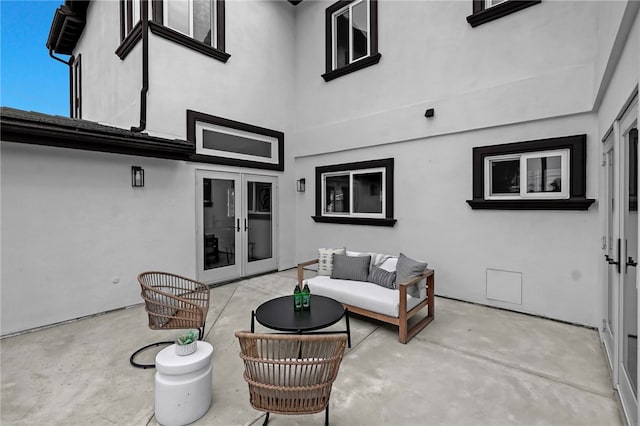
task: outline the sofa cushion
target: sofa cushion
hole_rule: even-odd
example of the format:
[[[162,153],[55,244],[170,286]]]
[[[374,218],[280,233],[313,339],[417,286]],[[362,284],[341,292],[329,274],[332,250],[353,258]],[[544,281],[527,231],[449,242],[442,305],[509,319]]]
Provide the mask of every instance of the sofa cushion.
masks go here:
[[[389,289],[369,282],[334,279],[327,276],[315,276],[307,280],[311,293],[332,298],[342,303],[358,307],[367,310],[396,318],[399,318],[399,291],[395,289]],[[426,296],[426,290],[421,291],[421,298],[415,298],[407,295],[407,311],[409,311],[421,302]]]
[[[408,257],[402,253],[400,253],[397,263],[396,272],[396,283],[399,284],[405,283],[413,278],[423,274],[427,267],[427,263],[415,260]],[[420,297],[420,289],[417,284],[407,288],[407,293],[413,297]]]
[[[333,259],[333,254],[340,254],[344,255],[346,251],[344,247],[342,248],[333,249],[329,248],[322,248],[318,249],[318,257],[319,258],[317,275],[321,275],[330,276],[332,271]]]
[[[370,256],[350,256],[337,254],[333,254],[333,269],[331,274],[331,278],[336,279],[341,279],[361,281],[366,281],[369,273]]]
[[[375,253],[371,252],[358,252],[346,250],[347,257],[348,256],[360,257],[365,256],[370,256],[371,260],[370,262],[369,271],[373,268],[373,266],[379,267],[383,262],[392,257],[391,255]]]
[[[395,272],[397,264],[398,258],[399,257],[391,256],[386,259],[385,259],[381,265],[375,265],[378,266],[378,267],[387,271]]]
[[[396,271],[388,271],[378,267],[373,266],[368,276],[367,281],[376,284],[380,285],[387,288],[393,289],[395,287]]]

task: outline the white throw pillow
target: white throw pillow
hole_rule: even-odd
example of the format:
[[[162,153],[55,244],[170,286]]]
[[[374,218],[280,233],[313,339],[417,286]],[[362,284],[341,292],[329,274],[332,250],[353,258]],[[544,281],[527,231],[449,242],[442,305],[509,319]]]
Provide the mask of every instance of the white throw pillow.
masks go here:
[[[328,248],[322,248],[318,249],[318,257],[319,258],[317,275],[321,275],[330,276],[332,272],[333,266],[333,254],[339,254],[344,255],[346,252],[346,247],[334,249]]]

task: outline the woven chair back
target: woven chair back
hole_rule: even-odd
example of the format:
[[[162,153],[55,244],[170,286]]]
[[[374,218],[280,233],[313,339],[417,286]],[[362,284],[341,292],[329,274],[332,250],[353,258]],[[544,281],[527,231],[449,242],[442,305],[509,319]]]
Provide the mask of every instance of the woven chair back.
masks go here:
[[[165,272],[150,271],[139,274],[138,281],[141,287],[141,295],[145,302],[145,307],[149,320],[149,328],[154,329],[181,329],[200,328],[204,327],[209,305],[210,290],[208,286],[200,282],[185,277]]]
[[[345,351],[347,336],[343,334],[335,335],[327,334],[319,335],[256,334],[242,331],[235,334],[239,341],[241,349],[240,356],[245,364],[244,378],[248,384],[251,404],[254,408],[263,411],[282,414],[312,414],[324,411],[329,402],[332,386],[337,376],[340,364]]]

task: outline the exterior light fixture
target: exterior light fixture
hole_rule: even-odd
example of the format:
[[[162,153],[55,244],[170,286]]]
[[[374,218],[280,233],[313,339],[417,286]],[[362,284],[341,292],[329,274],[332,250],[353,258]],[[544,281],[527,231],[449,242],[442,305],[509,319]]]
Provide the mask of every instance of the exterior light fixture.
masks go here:
[[[131,176],[132,182],[131,180],[132,187],[144,187],[144,170],[142,167],[138,166],[132,166],[131,169]]]
[[[305,192],[305,178],[301,178],[296,181],[296,188],[297,192]]]
[[[430,118],[434,116],[434,108],[430,108],[425,111],[425,117]]]

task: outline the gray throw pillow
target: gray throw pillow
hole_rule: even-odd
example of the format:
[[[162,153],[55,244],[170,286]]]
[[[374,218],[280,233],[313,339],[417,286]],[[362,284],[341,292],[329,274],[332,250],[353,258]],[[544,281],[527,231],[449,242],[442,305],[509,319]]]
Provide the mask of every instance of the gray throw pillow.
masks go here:
[[[396,269],[396,283],[399,284],[405,283],[411,279],[424,273],[427,267],[427,263],[418,261],[410,258],[401,253],[399,254]],[[410,296],[418,298],[420,297],[420,290],[417,284],[407,288],[407,291]]]
[[[390,289],[394,289],[396,280],[396,271],[387,271],[372,265],[372,268],[368,276],[367,282],[368,281]]]
[[[331,279],[341,279],[361,281],[367,281],[369,269],[370,256],[350,256],[337,254],[333,254],[333,269],[331,275]]]

